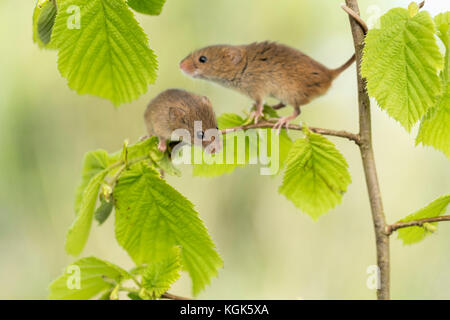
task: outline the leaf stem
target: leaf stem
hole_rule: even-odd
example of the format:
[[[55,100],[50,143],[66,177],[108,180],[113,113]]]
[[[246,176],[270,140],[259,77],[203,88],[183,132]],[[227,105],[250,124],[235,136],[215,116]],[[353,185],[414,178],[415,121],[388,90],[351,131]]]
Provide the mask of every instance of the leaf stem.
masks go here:
[[[402,228],[417,226],[421,227],[422,226],[426,223],[428,223],[450,221],[450,215],[446,215],[448,216],[443,216],[428,218],[421,219],[405,222],[399,222],[386,226],[386,228],[385,233],[389,236],[395,231]]]

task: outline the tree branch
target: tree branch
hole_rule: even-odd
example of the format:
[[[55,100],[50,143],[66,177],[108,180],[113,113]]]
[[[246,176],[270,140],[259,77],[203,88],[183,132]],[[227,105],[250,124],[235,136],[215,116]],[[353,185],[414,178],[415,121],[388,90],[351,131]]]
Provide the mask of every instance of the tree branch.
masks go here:
[[[324,129],[320,128],[312,127],[307,127],[311,131],[319,134],[345,138],[356,143],[358,146],[360,143],[360,135],[341,130]],[[270,121],[264,121],[257,124],[252,124],[221,130],[221,134],[225,134],[237,131],[244,130],[263,128],[273,128],[275,124]],[[289,124],[289,129],[300,131],[302,131],[303,127],[299,125],[293,124]]]
[[[414,226],[418,226],[420,227],[424,225],[422,224],[428,223],[439,222],[450,221],[450,216],[441,216],[437,217],[427,218],[404,222],[399,222],[386,226],[386,230],[385,231],[388,236],[390,236],[393,232],[398,230],[398,229],[410,227]]]
[[[385,233],[386,223],[376,169],[374,154],[372,144],[371,121],[370,102],[366,87],[366,81],[362,77],[360,73],[361,63],[364,45],[364,28],[352,17],[350,17],[350,24],[354,42],[356,58],[357,68],[358,98],[359,105],[360,143],[360,149],[369,197],[376,240],[377,262],[380,272],[380,287],[377,291],[377,295],[378,299],[389,299],[390,295],[390,285],[389,236]],[[346,5],[359,16],[359,9],[357,0],[346,0]]]
[[[175,295],[171,294],[167,292],[165,293],[161,296],[162,299],[177,300],[193,300],[189,298],[188,298]]]

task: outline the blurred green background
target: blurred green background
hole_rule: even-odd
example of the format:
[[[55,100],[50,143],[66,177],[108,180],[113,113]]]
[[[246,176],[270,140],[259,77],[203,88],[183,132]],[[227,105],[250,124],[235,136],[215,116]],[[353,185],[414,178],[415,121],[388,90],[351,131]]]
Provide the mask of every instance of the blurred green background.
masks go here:
[[[107,101],[88,96],[80,96],[69,89],[57,70],[55,51],[40,51],[32,42],[31,19],[35,1],[1,0],[0,5],[0,270],[1,299],[43,299],[48,295],[47,287],[73,259],[64,253],[65,232],[72,222],[74,191],[80,179],[81,162],[85,152],[99,148],[116,151],[127,137],[133,142],[146,133],[142,115],[149,100],[165,88],[178,87],[209,96],[217,113],[246,111],[251,103],[246,97],[206,82],[187,78],[178,69],[178,62],[193,49],[216,43],[240,44],[270,39],[296,47],[330,67],[338,67],[354,52],[348,19],[337,0],[215,0],[168,0],[161,17],[136,16],[150,37],[150,44],[160,58],[159,79],[139,100],[116,109]],[[204,220],[226,265],[199,298],[212,299],[230,298],[237,299],[373,299],[376,293],[366,287],[366,267],[375,264],[374,235],[359,151],[354,144],[332,138],[348,160],[353,181],[341,204],[315,223],[277,192],[282,177],[260,176],[255,166],[237,170],[232,174],[213,179],[192,177],[189,166],[184,168],[182,178],[168,178],[170,183],[193,202]],[[410,135],[375,105],[372,110],[376,158],[386,215],[391,223],[450,191],[449,161],[444,155],[430,148],[415,147],[416,128]],[[442,223],[437,234],[414,246],[404,246],[393,236],[391,246],[392,270],[392,298],[450,299],[450,223]],[[328,94],[303,108],[301,119],[313,126],[356,131],[358,126],[355,72],[353,67],[336,80]],[[132,266],[131,260],[114,239],[112,218],[101,228],[94,226],[83,256],[94,255],[126,267]],[[407,7],[408,1],[360,0],[363,19],[374,21],[374,16],[396,6]],[[191,292],[189,278],[185,274],[170,292],[188,296]],[[425,8],[434,14],[449,9],[447,0],[429,0]]]

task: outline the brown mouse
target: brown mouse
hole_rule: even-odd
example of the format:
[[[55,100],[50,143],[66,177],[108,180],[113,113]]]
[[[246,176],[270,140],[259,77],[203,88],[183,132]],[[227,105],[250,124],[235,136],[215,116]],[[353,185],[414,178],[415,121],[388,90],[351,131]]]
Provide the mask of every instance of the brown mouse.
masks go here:
[[[326,93],[335,78],[355,61],[354,55],[343,65],[336,69],[330,69],[296,49],[281,44],[266,41],[247,45],[232,46],[228,45],[218,45],[206,47],[193,52],[180,62],[180,68],[187,74],[195,78],[205,79],[237,90],[253,99],[256,104],[256,111],[252,113],[256,124],[263,113],[264,101],[266,97],[273,97],[281,102],[273,108],[279,109],[288,104],[294,107],[294,113],[290,116],[279,119],[274,128],[278,128],[278,132],[284,126],[288,127],[288,122],[296,118],[300,113],[300,106],[307,104],[313,99]]]
[[[211,103],[207,97],[199,96],[181,89],[170,89],[161,93],[149,103],[144,116],[149,136],[157,136],[159,139],[158,149],[162,152],[166,152],[167,146],[166,142],[171,139],[172,132],[177,129],[184,129],[189,132],[191,140],[182,142],[190,144],[200,144],[205,148],[215,140],[215,135],[211,137],[210,141],[206,141],[205,136],[205,132],[210,129],[214,129],[217,135],[218,125]],[[210,150],[213,154],[219,145],[215,146],[213,145]],[[201,121],[201,127],[196,126],[195,121]]]

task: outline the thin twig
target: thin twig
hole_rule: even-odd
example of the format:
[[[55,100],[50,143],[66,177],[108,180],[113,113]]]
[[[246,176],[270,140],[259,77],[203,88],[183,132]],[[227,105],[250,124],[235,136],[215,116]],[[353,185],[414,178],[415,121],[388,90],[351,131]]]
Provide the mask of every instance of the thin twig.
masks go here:
[[[419,226],[420,227],[427,223],[439,222],[450,221],[450,216],[441,216],[437,217],[427,218],[404,222],[398,222],[391,225],[386,226],[386,231],[385,231],[387,235],[390,235],[395,231],[399,229],[404,228],[415,226]]]
[[[356,21],[357,21],[364,31],[364,34],[367,34],[368,30],[369,30],[367,25],[364,21],[360,16],[360,15],[346,5],[342,3],[341,7],[344,11],[350,15]]]
[[[422,2],[418,4],[419,9],[423,8],[425,4],[425,1],[422,1]]]
[[[175,295],[171,294],[167,292],[165,293],[161,296],[162,299],[177,300],[194,300],[189,298],[188,298]]]
[[[365,38],[364,29],[354,16],[350,16],[350,24],[353,37],[356,56],[359,112],[360,138],[361,140],[359,145],[362,159],[366,182],[370,203],[376,241],[377,262],[380,272],[380,286],[377,290],[377,297],[382,300],[390,298],[390,281],[389,236],[385,233],[386,223],[382,201],[381,193],[378,180],[372,143],[371,120],[370,102],[366,86],[366,81],[361,75],[360,71]],[[346,0],[346,5],[359,16],[359,9],[357,0]]]
[[[354,142],[358,145],[360,144],[360,139],[359,135],[349,132],[341,130],[337,130],[327,129],[312,127],[307,128],[312,131],[319,134],[345,138]],[[264,121],[257,124],[252,124],[221,130],[221,133],[224,134],[242,130],[257,129],[269,128],[273,128],[275,124],[268,121]],[[289,129],[300,131],[302,131],[303,127],[299,125],[293,124],[289,124]]]

